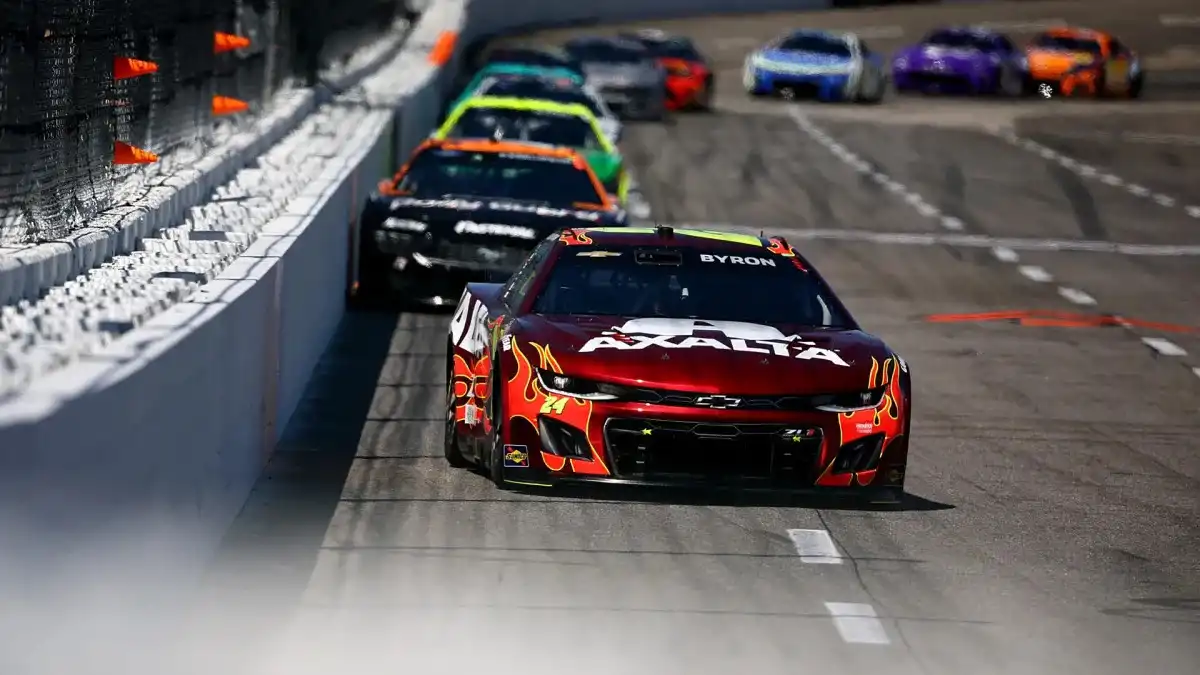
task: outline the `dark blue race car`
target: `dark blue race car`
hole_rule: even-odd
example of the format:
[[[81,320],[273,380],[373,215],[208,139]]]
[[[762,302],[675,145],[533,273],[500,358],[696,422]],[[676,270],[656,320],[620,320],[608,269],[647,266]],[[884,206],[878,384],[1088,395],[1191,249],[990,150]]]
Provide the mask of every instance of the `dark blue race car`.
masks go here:
[[[1028,75],[1028,65],[1024,55],[1006,35],[989,29],[973,27],[947,27],[931,31],[920,43],[900,49],[892,59],[892,71],[894,86],[898,92],[917,91],[924,93],[941,93],[1019,96],[1024,90]]]

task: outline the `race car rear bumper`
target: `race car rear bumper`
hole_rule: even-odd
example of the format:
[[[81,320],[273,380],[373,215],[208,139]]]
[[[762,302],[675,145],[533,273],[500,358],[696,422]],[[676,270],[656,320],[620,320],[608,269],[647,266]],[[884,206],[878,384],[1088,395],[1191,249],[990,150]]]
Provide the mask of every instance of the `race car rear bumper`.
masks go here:
[[[603,86],[599,92],[605,103],[619,118],[626,120],[658,120],[665,114],[667,106],[665,91],[654,88],[638,87],[623,87]]]
[[[386,255],[374,253],[363,256],[356,293],[361,296],[377,298],[388,297],[420,304],[436,306],[452,305],[462,293],[466,284],[476,282],[498,282],[506,280],[514,270],[516,266],[488,266],[479,263],[459,260],[434,258],[420,255]]]

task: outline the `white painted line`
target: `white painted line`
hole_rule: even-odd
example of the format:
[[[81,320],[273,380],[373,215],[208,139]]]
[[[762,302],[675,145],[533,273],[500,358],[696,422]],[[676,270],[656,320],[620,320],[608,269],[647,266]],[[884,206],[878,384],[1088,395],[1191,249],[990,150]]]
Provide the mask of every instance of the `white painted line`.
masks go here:
[[[1027,278],[1035,282],[1044,283],[1052,281],[1053,277],[1044,268],[1037,266],[1020,266],[1018,269],[1021,274]]]
[[[1169,27],[1200,27],[1200,16],[1174,15],[1161,15],[1159,18],[1161,25]]]
[[[787,533],[803,563],[816,564],[842,564],[843,558],[827,530],[819,529],[788,529]]]
[[[1100,176],[1100,180],[1104,183],[1110,186],[1120,186],[1124,181],[1120,178],[1114,175],[1110,174],[1104,174]]]
[[[1149,189],[1143,186],[1134,184],[1131,184],[1126,187],[1131,193],[1137,196],[1142,197],[1148,196],[1151,192]]]
[[[1006,247],[994,247],[992,250],[993,255],[1002,262],[1009,263],[1016,263],[1019,259],[1017,252],[1010,248]]]
[[[1141,340],[1147,345],[1163,356],[1171,356],[1175,357],[1186,356],[1187,351],[1170,341],[1162,338],[1149,337],[1145,337]]]
[[[826,602],[825,606],[833,618],[834,624],[843,641],[854,644],[864,644],[889,645],[890,641],[882,623],[878,618],[874,609],[870,604]]]
[[[1200,377],[1200,367],[1194,367],[1192,370],[1194,374],[1198,377]]]
[[[1185,210],[1189,216],[1196,218],[1200,218],[1200,206],[1186,206]]]
[[[1026,21],[1016,21],[984,22],[978,25],[999,31],[1020,32],[1037,32],[1067,25],[1067,23],[1064,19],[1054,18],[1049,19],[1037,19]]]
[[[961,219],[951,216],[945,216],[941,218],[941,225],[948,230],[956,231],[960,231],[964,229],[965,225]]]
[[[1000,238],[983,235],[938,233],[894,233],[844,229],[813,229],[796,228],[784,230],[784,234],[790,239],[805,240],[855,241],[886,245],[953,246],[972,248],[1006,248],[1015,251],[1080,252],[1152,257],[1200,257],[1200,245],[1154,245],[1117,243],[1101,241],[1041,239]],[[676,228],[713,229],[757,235],[761,228],[724,223],[692,223],[674,224]]]
[[[1176,203],[1175,199],[1166,195],[1160,194],[1154,194],[1154,201],[1160,205],[1166,207],[1173,207]]]
[[[1080,290],[1068,287],[1060,287],[1058,291],[1060,295],[1072,303],[1080,305],[1093,306],[1097,304],[1096,300],[1088,294]]]

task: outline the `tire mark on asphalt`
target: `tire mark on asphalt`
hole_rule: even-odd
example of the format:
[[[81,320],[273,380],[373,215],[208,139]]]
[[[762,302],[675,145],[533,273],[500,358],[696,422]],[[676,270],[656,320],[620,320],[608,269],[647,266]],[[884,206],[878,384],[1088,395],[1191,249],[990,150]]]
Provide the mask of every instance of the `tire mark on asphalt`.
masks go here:
[[[1057,164],[1050,164],[1048,169],[1068,201],[1080,230],[1088,239],[1106,241],[1110,240],[1110,236],[1103,225],[1091,191],[1077,174]]]

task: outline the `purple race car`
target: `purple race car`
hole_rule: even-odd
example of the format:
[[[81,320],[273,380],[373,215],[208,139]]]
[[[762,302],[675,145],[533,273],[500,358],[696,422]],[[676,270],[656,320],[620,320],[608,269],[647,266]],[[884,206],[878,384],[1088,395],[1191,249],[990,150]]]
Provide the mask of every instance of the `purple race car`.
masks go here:
[[[1003,34],[988,29],[969,27],[947,27],[932,31],[918,44],[903,48],[896,53],[892,60],[894,85],[898,92],[915,91],[926,93],[996,94],[1020,96],[1026,89],[1028,66],[1023,53]]]

